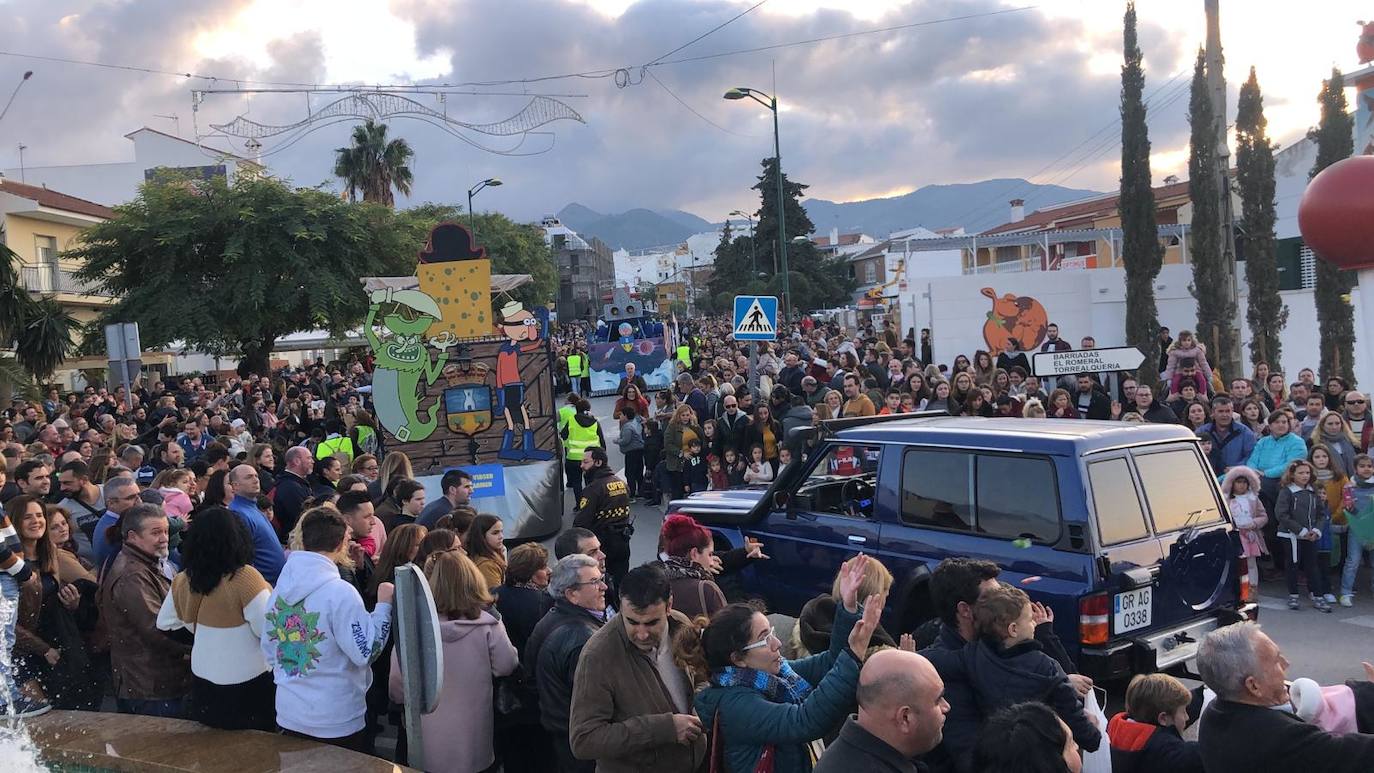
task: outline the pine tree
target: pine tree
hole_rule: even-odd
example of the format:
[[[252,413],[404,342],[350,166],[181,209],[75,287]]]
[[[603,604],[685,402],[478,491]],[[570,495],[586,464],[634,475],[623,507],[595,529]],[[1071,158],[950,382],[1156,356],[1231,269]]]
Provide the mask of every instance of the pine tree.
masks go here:
[[[1352,287],[1348,273],[1319,258],[1316,262],[1316,283],[1314,293],[1320,337],[1320,377],[1323,381],[1333,376],[1340,376],[1354,386],[1353,351],[1354,335],[1353,310],[1350,303],[1343,297]],[[1308,138],[1317,142],[1317,156],[1309,179],[1331,165],[1353,154],[1353,118],[1349,113],[1344,91],[1343,74],[1334,68],[1330,79],[1324,81],[1318,100],[1321,106],[1321,120],[1319,126],[1308,133]]]
[[[848,275],[848,267],[844,259],[822,256],[811,242],[797,243],[791,242],[795,237],[808,235],[816,229],[799,200],[809,185],[792,182],[784,172],[784,238],[788,240],[787,249],[791,304],[794,314],[807,310],[841,305],[851,302],[856,282]],[[763,159],[763,170],[753,188],[759,192],[761,202],[755,234],[759,272],[768,274],[768,291],[779,295],[782,290],[781,277],[775,274],[782,269],[777,259],[777,165],[775,157]]]
[[[1229,272],[1221,241],[1220,196],[1216,180],[1217,138],[1213,107],[1208,85],[1204,51],[1199,49],[1191,89],[1189,109],[1191,132],[1189,166],[1189,186],[1192,209],[1190,257],[1193,271],[1192,293],[1197,302],[1197,338],[1206,345],[1212,362],[1219,364],[1227,360],[1234,344],[1232,322],[1236,313],[1229,289]]]
[[[1153,281],[1162,266],[1163,252],[1158,239],[1155,204],[1150,167],[1150,147],[1143,94],[1145,80],[1142,65],[1142,54],[1138,46],[1134,3],[1128,3],[1123,24],[1123,43],[1124,59],[1121,90],[1122,156],[1119,200],[1118,207],[1122,222],[1123,240],[1122,257],[1126,275],[1126,309],[1125,336],[1127,343],[1146,354],[1137,376],[1142,384],[1155,384],[1158,380],[1157,365],[1159,361],[1158,323]]]
[[[1262,95],[1253,66],[1247,81],[1240,90],[1236,123],[1237,153],[1237,181],[1241,197],[1241,230],[1245,235],[1245,274],[1248,290],[1248,299],[1246,317],[1252,338],[1249,347],[1252,366],[1264,361],[1277,371],[1281,361],[1281,333],[1288,319],[1288,309],[1281,299],[1275,245],[1275,171],[1274,148],[1267,137]]]

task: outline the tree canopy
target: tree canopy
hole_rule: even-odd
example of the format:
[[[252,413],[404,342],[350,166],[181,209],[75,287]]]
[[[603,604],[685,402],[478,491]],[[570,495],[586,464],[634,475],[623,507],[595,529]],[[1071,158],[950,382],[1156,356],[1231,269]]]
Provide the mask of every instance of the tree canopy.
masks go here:
[[[1352,273],[1344,271],[1324,260],[1317,259],[1314,298],[1318,320],[1320,356],[1319,375],[1322,380],[1337,376],[1344,378],[1351,385],[1355,385],[1353,347],[1355,336],[1352,306],[1345,297],[1352,285]],[[1324,81],[1318,99],[1321,109],[1321,122],[1308,135],[1317,145],[1317,156],[1309,177],[1314,177],[1325,168],[1353,154],[1353,118],[1349,112],[1344,90],[1344,78],[1339,70],[1333,68],[1331,77]]]
[[[1229,375],[1237,375],[1228,366],[1235,343],[1233,326],[1236,310],[1231,296],[1229,268],[1222,241],[1221,195],[1216,174],[1218,144],[1213,106],[1208,86],[1205,53],[1199,48],[1190,94],[1189,119],[1191,127],[1189,167],[1189,184],[1192,213],[1191,233],[1192,293],[1197,302],[1196,337],[1208,347],[1209,361]]]
[[[323,190],[292,188],[277,179],[244,177],[231,186],[223,179],[144,184],[135,200],[115,208],[115,218],[87,229],[81,245],[68,254],[83,263],[77,275],[118,300],[94,325],[123,321],[138,321],[143,345],[157,348],[178,341],[210,354],[242,357],[242,371],[264,373],[274,341],[282,335],[321,328],[339,335],[362,319],[367,302],[360,285],[361,276],[412,273],[418,248],[405,229],[395,228],[395,213],[381,205],[348,203]]]
[[[13,348],[14,357],[0,357],[0,384],[26,391],[31,383],[30,375],[40,382],[49,378],[74,347],[74,336],[80,326],[61,304],[51,297],[35,298],[21,285],[19,272],[20,258],[6,245],[0,242],[0,349]]]
[[[1123,240],[1122,259],[1126,276],[1125,342],[1146,354],[1138,373],[1141,383],[1156,383],[1159,348],[1158,334],[1159,326],[1153,283],[1162,266],[1163,252],[1158,239],[1156,208],[1150,168],[1150,146],[1143,93],[1145,82],[1142,53],[1138,44],[1134,3],[1128,3],[1123,22],[1123,54],[1121,99],[1122,145],[1120,191],[1118,206],[1122,222]]]
[[[1244,235],[1245,271],[1248,293],[1246,318],[1252,334],[1250,351],[1252,365],[1265,362],[1277,368],[1281,361],[1281,333],[1287,323],[1288,309],[1282,301],[1275,247],[1275,227],[1276,219],[1274,147],[1267,137],[1262,95],[1253,66],[1247,81],[1240,89],[1236,123],[1237,149],[1236,153],[1237,181],[1242,203],[1240,226]]]

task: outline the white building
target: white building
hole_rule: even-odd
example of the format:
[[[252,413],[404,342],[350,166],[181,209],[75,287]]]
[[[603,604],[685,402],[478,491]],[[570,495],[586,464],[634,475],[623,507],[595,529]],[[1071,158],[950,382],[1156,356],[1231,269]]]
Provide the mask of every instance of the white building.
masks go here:
[[[109,206],[127,202],[136,197],[140,185],[161,170],[202,178],[222,176],[232,181],[241,169],[257,172],[265,169],[260,163],[222,150],[206,146],[149,128],[143,127],[124,136],[132,142],[133,161],[46,166],[29,166],[2,170],[5,177],[32,185],[63,191],[70,195]]]

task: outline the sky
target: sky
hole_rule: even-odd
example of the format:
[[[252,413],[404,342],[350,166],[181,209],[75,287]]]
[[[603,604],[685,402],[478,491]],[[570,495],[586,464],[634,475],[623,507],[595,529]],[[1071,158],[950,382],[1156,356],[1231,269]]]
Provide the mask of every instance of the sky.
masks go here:
[[[553,95],[586,121],[558,120],[525,137],[456,136],[430,123],[394,117],[390,130],[415,148],[414,191],[398,205],[430,201],[465,204],[468,187],[491,176],[506,184],[481,192],[476,206],[531,221],[575,201],[605,213],[637,207],[684,209],[716,222],[732,209],[758,207],[753,186],[761,158],[772,155],[772,114],[752,101],[724,101],[723,91],[738,84],[777,94],[783,168],[816,198],[845,201],[902,194],[923,186],[1012,176],[1100,191],[1116,188],[1119,163],[1118,99],[1123,3],[1116,0],[769,0],[690,46],[675,50],[753,6],[755,0],[140,0],[0,0],[0,99],[5,99],[25,69],[35,71],[0,124],[0,167],[15,167],[20,142],[28,165],[131,161],[132,144],[122,136],[143,125],[244,153],[242,142],[209,128],[240,115],[268,124],[295,124],[340,96],[320,93],[207,94],[193,110],[192,89],[285,88],[261,83],[390,85],[501,82],[415,100],[458,121],[482,125],[517,115],[535,94]],[[1316,94],[1333,67],[1355,70],[1356,21],[1374,13],[1368,2],[1316,0],[1295,13],[1291,0],[1220,0],[1231,120],[1238,90],[1253,65],[1264,93],[1271,137],[1282,146],[1299,138],[1318,118]],[[1187,81],[1205,32],[1202,0],[1139,0],[1155,181],[1187,171]],[[300,185],[333,187],[333,150],[347,142],[349,122],[324,125],[293,143],[264,139],[262,150],[272,171]],[[207,76],[217,80],[38,60],[13,54],[31,54]],[[729,52],[916,23],[922,26],[738,54]],[[583,77],[518,81],[596,71]],[[520,156],[487,151],[515,148]]]

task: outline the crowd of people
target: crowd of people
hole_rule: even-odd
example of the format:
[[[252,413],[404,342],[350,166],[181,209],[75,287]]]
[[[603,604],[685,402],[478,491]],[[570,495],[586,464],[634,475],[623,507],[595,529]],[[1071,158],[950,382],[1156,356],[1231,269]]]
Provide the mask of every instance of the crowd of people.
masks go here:
[[[625,372],[614,400],[614,428],[593,415],[584,384],[572,385],[557,420],[575,513],[551,544],[507,545],[501,518],[475,510],[471,475],[453,468],[430,500],[402,448],[387,449],[370,408],[370,363],[366,357],[211,383],[194,379],[18,400],[0,417],[1,596],[8,609],[0,677],[12,692],[0,710],[30,717],[54,707],[188,718],[216,728],[272,730],[372,754],[388,725],[399,726],[405,681],[392,639],[393,579],[405,563],[423,570],[439,612],[445,681],[436,711],[422,718],[425,769],[464,771],[806,771],[811,770],[1078,771],[1082,752],[1112,755],[1121,770],[1202,770],[1232,769],[1249,749],[1207,749],[1248,706],[1280,705],[1265,636],[1252,627],[1217,639],[1213,691],[1200,749],[1181,740],[1197,709],[1165,678],[1143,677],[1128,691],[1126,711],[1106,722],[1085,678],[1053,637],[1050,612],[999,580],[996,564],[950,558],[930,578],[937,617],[915,631],[885,631],[878,620],[894,578],[879,561],[861,555],[837,568],[833,589],[807,604],[788,642],[780,640],[764,608],[741,592],[737,573],[768,555],[758,542],[718,554],[709,530],[682,514],[663,519],[654,560],[634,565],[632,499],[658,503],[696,491],[766,483],[809,450],[800,428],[831,419],[922,411],[981,416],[1084,418],[1183,424],[1195,430],[1223,486],[1249,555],[1279,557],[1295,601],[1301,575],[1319,609],[1338,601],[1322,583],[1333,565],[1342,566],[1340,603],[1352,603],[1355,577],[1374,540],[1363,520],[1374,487],[1367,400],[1335,378],[1318,388],[1309,370],[1292,383],[1265,368],[1226,383],[1186,331],[1164,348],[1158,382],[1145,384],[1126,373],[1088,373],[1042,384],[1015,347],[936,365],[929,331],[899,337],[890,325],[851,333],[807,318],[750,356],[721,320],[696,320],[680,329],[672,387],[651,392],[640,373]],[[1372,751],[1361,731],[1337,736],[1309,722],[1282,730],[1331,755],[1333,770],[1369,769]],[[585,373],[586,330],[568,325],[555,332],[566,372]],[[611,466],[607,443],[616,443],[626,462],[623,479]],[[399,763],[411,757],[403,729],[393,753]],[[1045,347],[1069,348],[1053,327]]]

